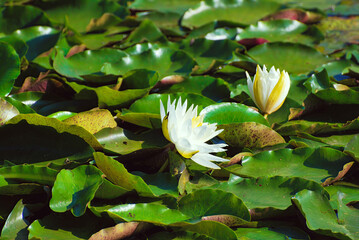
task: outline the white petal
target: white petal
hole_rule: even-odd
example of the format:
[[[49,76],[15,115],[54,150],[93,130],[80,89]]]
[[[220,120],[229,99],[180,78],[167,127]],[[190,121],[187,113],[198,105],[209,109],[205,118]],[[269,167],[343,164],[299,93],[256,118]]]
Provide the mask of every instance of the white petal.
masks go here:
[[[193,155],[191,159],[198,164],[209,168],[216,169],[220,169],[220,167],[210,161],[207,160],[208,157],[207,154],[202,154],[198,153],[194,155]]]
[[[160,99],[160,108],[161,122],[163,122],[163,120],[166,115],[166,113],[162,102]]]

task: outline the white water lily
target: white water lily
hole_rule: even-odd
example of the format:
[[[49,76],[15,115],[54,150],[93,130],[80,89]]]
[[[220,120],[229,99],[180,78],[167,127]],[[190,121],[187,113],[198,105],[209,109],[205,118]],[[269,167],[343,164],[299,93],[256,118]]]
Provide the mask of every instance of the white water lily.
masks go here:
[[[162,100],[160,103],[160,110],[163,133],[167,140],[168,140],[174,144],[177,150],[183,157],[192,159],[195,162],[208,168],[219,169],[217,165],[211,162],[227,162],[229,160],[210,154],[211,153],[224,152],[227,145],[225,144],[211,144],[205,143],[208,141],[223,131],[224,130],[216,130],[217,128],[216,124],[203,123],[204,115],[197,115],[197,106],[191,105],[187,111],[187,99],[182,106],[181,98],[179,98],[176,105],[176,99],[171,104],[171,101],[168,97],[167,110],[166,112]]]
[[[273,67],[268,72],[264,64],[263,71],[258,64],[256,72],[253,82],[247,71],[246,73],[248,86],[251,97],[259,109],[266,115],[270,114],[274,112],[280,108],[284,102],[290,88],[290,79],[289,74],[285,71],[280,72],[280,70]]]

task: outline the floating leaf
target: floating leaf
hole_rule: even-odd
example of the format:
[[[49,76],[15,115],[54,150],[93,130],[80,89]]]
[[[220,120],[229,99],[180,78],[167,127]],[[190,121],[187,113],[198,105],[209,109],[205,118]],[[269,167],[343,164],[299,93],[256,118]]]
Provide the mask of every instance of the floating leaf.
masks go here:
[[[75,125],[80,126],[84,128],[88,131],[93,134],[99,131],[104,128],[112,128],[117,126],[117,125],[112,115],[108,110],[102,109],[100,110],[96,110],[92,111],[82,112],[78,114],[63,121],[64,122],[71,125]]]
[[[254,23],[258,20],[265,16],[274,12],[278,9],[280,5],[266,0],[260,2],[247,0],[242,1],[236,0],[225,0],[220,3],[213,0],[208,0],[206,1],[202,1],[195,6],[186,11],[183,17],[182,21],[182,25],[188,27],[198,27],[207,23],[217,20],[228,21],[241,24],[250,24]]]
[[[51,209],[56,212],[64,212],[71,209],[73,214],[78,217],[84,214],[87,206],[94,197],[95,193],[100,185],[102,184],[102,172],[93,166],[88,166],[84,165],[76,168],[72,170],[61,170],[57,176],[52,190],[52,197],[49,204]]]
[[[10,45],[3,42],[0,42],[0,56],[1,54],[3,60],[3,64],[1,64],[0,71],[0,97],[2,97],[10,93],[11,90],[16,79],[20,73],[20,60],[18,55],[17,54],[15,49]]]
[[[273,177],[245,178],[232,178],[232,180],[215,185],[211,187],[235,194],[238,197],[243,200],[244,204],[250,209],[261,209],[272,208],[281,210],[285,210],[292,205],[291,201],[291,197],[295,195],[295,193],[299,192],[304,189],[321,192],[326,192],[321,185],[313,181],[306,180],[298,177],[287,177],[275,176]]]
[[[180,199],[178,203],[179,210],[183,213],[193,218],[204,217],[202,216],[220,215],[224,214],[227,215],[231,215],[239,217],[246,221],[250,221],[250,216],[247,208],[242,201],[242,200],[231,193],[227,193],[220,190],[204,189],[195,191],[187,195]]]
[[[242,104],[232,103],[221,103],[217,104],[213,104],[203,109],[201,114],[205,115],[204,121],[211,123],[216,123],[220,125],[225,124],[237,123],[252,122],[256,122],[264,125],[269,126],[267,121],[260,113],[249,107]]]
[[[329,59],[313,48],[305,45],[300,44],[288,43],[275,43],[265,43],[257,46],[253,48],[248,51],[249,56],[256,60],[260,65],[265,64],[269,69],[272,65],[282,70],[285,70],[290,73],[294,73],[298,74],[303,73],[307,73],[311,71],[318,66],[328,62]]]
[[[7,239],[26,238],[28,234],[27,227],[30,223],[25,219],[30,216],[30,212],[29,211],[22,202],[22,200],[20,200],[15,206],[12,211],[9,215],[1,232],[1,238]]]
[[[338,172],[342,170],[345,164],[351,161],[351,158],[339,151],[331,148],[323,147],[314,149],[312,148],[282,149],[271,151],[265,151],[252,156],[246,157],[242,160],[242,166],[239,166],[231,168],[231,172],[240,176],[261,177],[265,176],[269,177],[274,176],[285,176],[300,177],[320,183],[324,182],[329,177],[337,177]]]
[[[317,192],[312,191],[308,190],[303,190],[295,195],[293,200],[300,210],[305,217],[308,228],[323,234],[339,238],[340,239],[353,239],[353,240],[358,238],[357,223],[359,215],[359,210],[353,207],[346,206],[342,201],[344,194],[339,192],[338,203],[339,208],[337,215],[331,207],[328,198]]]

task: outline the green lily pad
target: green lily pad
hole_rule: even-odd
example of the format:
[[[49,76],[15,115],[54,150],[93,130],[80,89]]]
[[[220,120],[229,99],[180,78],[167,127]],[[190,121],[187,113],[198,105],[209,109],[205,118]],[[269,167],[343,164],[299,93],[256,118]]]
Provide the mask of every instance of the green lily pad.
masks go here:
[[[150,148],[159,148],[163,147],[169,143],[163,136],[162,131],[154,130],[140,134],[135,134],[127,130],[117,127],[115,128],[107,128],[102,130],[95,134],[95,136],[97,139],[103,146],[105,150],[119,154],[124,155],[143,149]]]
[[[85,76],[93,74],[97,75],[101,75],[101,69],[106,62],[114,62],[121,58],[122,58],[128,55],[121,50],[115,49],[106,48],[98,50],[88,50],[74,55],[66,59],[62,50],[58,50],[54,60],[53,66],[56,71],[65,76],[79,79],[83,81]]]
[[[308,29],[307,25],[295,20],[285,19],[279,19],[277,20],[263,21],[259,21],[255,24],[248,27],[241,32],[236,36],[236,40],[246,39],[251,38],[263,38],[271,42],[279,41],[280,42],[287,42],[300,43],[308,45],[313,45],[313,43],[317,42],[323,38],[320,33],[314,34],[311,31],[310,34],[305,34]]]
[[[288,43],[275,43],[266,43],[257,46],[253,48],[248,51],[248,55],[258,62],[261,65],[265,64],[269,69],[272,65],[281,70],[285,70],[290,73],[294,73],[298,74],[303,73],[307,73],[311,71],[318,66],[328,62],[329,59],[313,48],[305,45],[300,44]]]
[[[20,114],[13,118],[7,124],[17,125],[20,122],[25,122],[28,124],[36,126],[44,126],[52,128],[57,132],[60,133],[67,133],[78,136],[88,143],[91,146],[95,149],[102,149],[102,147],[98,142],[94,136],[87,131],[81,127],[74,125],[70,125],[53,118],[44,117],[36,114]]]
[[[106,74],[121,75],[131,70],[138,69],[145,69],[154,71],[158,71],[160,79],[172,75],[188,76],[191,72],[196,63],[193,58],[183,51],[167,47],[163,47],[158,45],[140,44],[141,45],[136,45],[130,49],[126,50],[129,55],[119,58],[114,62],[105,62],[101,71]],[[143,51],[141,48],[144,47]],[[139,52],[138,49],[141,49]]]
[[[359,151],[358,147],[359,141],[359,134],[358,134],[354,136],[353,136],[346,146],[345,147],[344,151],[352,156],[358,161],[359,161]]]
[[[264,125],[269,126],[267,121],[260,113],[249,107],[245,105],[236,103],[217,103],[219,104],[214,104],[207,107],[202,110],[201,114],[205,115],[204,121],[211,123],[217,123],[218,125],[227,124],[237,123],[252,122],[256,122]]]
[[[22,40],[28,45],[28,50],[25,56],[30,61],[34,60],[36,57],[54,47],[58,40],[61,32],[56,29],[50,27],[42,26],[33,26],[25,29],[17,30],[9,36],[12,36]]]
[[[165,1],[157,0],[135,0],[130,6],[131,9],[142,10],[156,10],[162,12],[175,12],[181,14],[182,14],[189,8],[195,6],[198,2],[199,4],[200,0],[170,0],[163,2]]]
[[[79,32],[84,32],[91,19],[100,17],[103,13],[108,12],[114,13],[115,12],[121,12],[126,14],[122,6],[115,2],[108,0],[103,1],[99,0],[74,0],[76,1],[55,2],[51,3],[47,2],[39,3],[38,5],[47,15],[53,22],[65,24],[69,26]]]
[[[236,0],[226,0],[219,2],[212,0],[205,0],[207,1],[202,1],[195,6],[186,11],[183,17],[182,21],[182,25],[190,28],[194,27],[198,27],[213,21],[216,20],[228,21],[236,23],[245,24],[253,24],[258,20],[274,12],[279,9],[280,5],[276,3],[270,1],[264,0],[259,2],[255,1],[246,0],[242,1]]]
[[[308,228],[322,234],[342,239],[357,239],[359,236],[357,229],[359,216],[359,210],[353,207],[347,206],[341,201],[345,194],[338,192],[338,204],[339,208],[337,214],[331,206],[327,197],[317,192],[308,190],[304,190],[294,195],[296,196],[292,199],[306,219],[306,221]]]
[[[193,57],[198,64],[199,69],[196,69],[196,72],[200,73],[208,71],[222,64],[226,61],[232,59],[233,55],[233,52],[244,50],[243,46],[233,41],[228,39],[220,40],[209,40],[204,38],[200,38],[196,39],[188,38],[179,43],[179,48],[187,53],[192,57]]]
[[[200,94],[211,99],[215,101],[219,101],[223,99],[229,98],[230,92],[228,88],[228,83],[223,80],[219,78],[215,78],[208,76],[191,76],[183,81],[183,82],[172,85],[165,93],[172,93],[183,92]]]
[[[244,204],[250,209],[261,209],[272,208],[281,210],[285,210],[292,205],[291,198],[298,192],[304,189],[321,192],[325,192],[324,188],[316,182],[297,177],[287,177],[275,176],[273,177],[245,178],[233,177],[228,182],[224,182],[210,187],[233,193],[238,197],[243,200]],[[227,168],[231,170],[231,167]]]
[[[334,185],[328,186],[324,189],[326,189],[330,195],[330,203],[333,209],[337,209],[339,208],[338,203],[338,198],[340,195],[337,193],[345,193],[340,197],[343,197],[341,199],[342,203],[347,205],[351,203],[359,202],[359,188],[356,186],[345,185],[345,181],[344,183],[338,182],[338,183]]]
[[[187,195],[180,199],[178,203],[178,207],[181,212],[188,216],[190,216],[193,218],[197,218],[205,216],[218,215],[223,215],[221,214],[237,216],[243,219],[243,220],[250,221],[250,216],[247,208],[244,204],[241,199],[234,195],[235,194],[225,192],[220,190],[206,189],[202,189],[193,192]]]
[[[348,163],[353,160],[345,154],[337,150],[331,148],[323,147],[314,149],[312,148],[282,149],[271,151],[265,151],[250,157],[244,157],[242,161],[242,166],[235,166],[230,168],[231,172],[237,175],[246,177],[281,176],[301,177],[305,179],[314,181],[320,183],[324,182],[328,177],[336,177],[346,163]]]
[[[25,220],[30,216],[30,213],[27,207],[23,204],[22,200],[19,200],[19,201],[15,206],[12,211],[9,215],[1,232],[1,237],[5,239],[15,239],[20,237],[21,238],[27,238],[27,233],[28,235],[27,228],[29,223]]]
[[[95,193],[100,185],[102,184],[102,172],[93,166],[89,166],[83,165],[71,170],[66,170],[64,169],[59,172],[56,178],[54,185],[52,189],[52,197],[50,201],[49,205],[52,210],[56,212],[64,212],[71,209],[72,213],[77,217],[82,216],[85,212],[88,204],[94,197]]]
[[[337,123],[321,122],[317,122],[302,120],[295,120],[291,121],[281,124],[276,125],[273,127],[277,132],[283,136],[295,135],[299,132],[303,132],[311,134],[327,134],[342,133],[346,131],[357,130],[359,129],[359,119],[355,119],[346,123]]]
[[[17,54],[15,49],[10,45],[6,43],[2,42],[0,42],[0,56],[1,54],[3,60],[3,64],[1,64],[0,71],[0,97],[2,97],[10,93],[16,78],[19,76],[20,72],[20,60],[18,55]]]
[[[4,33],[8,34],[18,29],[38,25],[49,25],[50,23],[49,19],[47,18],[42,10],[33,6],[28,5],[24,6],[18,5],[9,5],[11,6],[2,7],[0,17],[2,20],[0,23],[0,32],[4,32]]]

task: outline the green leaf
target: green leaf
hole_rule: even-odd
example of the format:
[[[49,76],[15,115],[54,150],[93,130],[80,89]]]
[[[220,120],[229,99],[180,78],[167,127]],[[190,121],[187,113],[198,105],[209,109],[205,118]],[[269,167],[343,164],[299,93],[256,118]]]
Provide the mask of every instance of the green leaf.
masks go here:
[[[274,125],[273,129],[283,136],[295,135],[299,132],[303,132],[311,134],[326,134],[343,133],[347,131],[354,131],[359,129],[359,118],[343,123],[316,122],[303,120],[295,120],[286,122],[282,124]]]
[[[128,191],[135,190],[140,196],[149,197],[154,197],[156,196],[151,189],[145,182],[141,177],[134,175],[128,172],[126,168],[120,163],[112,158],[107,156],[102,153],[96,152],[98,153],[94,153],[95,162],[98,167],[112,183],[128,190]]]
[[[283,4],[287,5],[289,7],[294,7],[309,8],[307,9],[313,8],[317,8],[322,10],[330,8],[334,5],[340,1],[338,0],[303,0],[299,1],[283,0],[272,0],[272,1]]]
[[[19,56],[19,58],[21,58],[27,53],[28,49],[28,47],[26,43],[22,40],[17,37],[15,37],[10,35],[6,35],[8,36],[0,37],[0,41],[3,42],[10,44],[16,51]]]
[[[0,125],[2,125],[12,118],[13,117],[19,114],[19,111],[13,105],[9,103],[5,100],[0,98]]]
[[[196,73],[201,73],[206,72],[222,64],[228,60],[232,59],[234,52],[240,51],[244,49],[243,46],[233,41],[228,39],[220,40],[210,40],[203,38],[194,39],[188,38],[179,43],[178,48],[188,53],[192,57],[193,57],[198,64],[199,69],[196,69]]]
[[[244,239],[259,240],[263,239],[280,240],[284,240],[288,239],[286,235],[272,230],[273,229],[267,228],[238,228],[234,231],[237,235],[238,239]]]
[[[101,70],[104,64],[110,62],[115,62],[124,57],[128,55],[121,50],[108,48],[103,49],[95,50],[87,50],[83,52],[78,53],[68,58],[66,58],[62,50],[57,50],[57,53],[54,59],[53,68],[59,73],[65,76],[82,80],[86,79],[86,75],[102,75]],[[119,73],[115,75],[120,75]]]
[[[0,42],[0,56],[2,57],[3,61],[3,62],[0,67],[0,97],[2,97],[8,94],[9,94],[13,87],[16,78],[19,76],[20,72],[20,60],[18,55],[17,54],[15,49],[10,45],[6,43],[2,42]]]
[[[15,31],[11,36],[15,37],[24,41],[28,46],[28,50],[25,56],[30,61],[34,60],[36,57],[54,47],[60,36],[60,31],[56,29],[50,27],[42,26],[35,26]]]
[[[90,166],[83,165],[76,168],[72,170],[61,170],[57,176],[52,190],[52,197],[50,201],[50,207],[53,211],[58,212],[64,212],[71,209],[72,213],[77,217],[82,216],[85,212],[88,204],[94,197],[97,190],[102,183],[102,172],[95,167],[90,165]]]
[[[0,23],[0,32],[4,32],[4,33],[8,34],[18,29],[38,25],[49,25],[50,22],[41,9],[28,5],[23,6],[19,5],[9,5],[11,6],[2,7],[0,17],[2,20]]]
[[[316,182],[297,177],[287,177],[275,176],[273,177],[246,178],[232,177],[228,182],[224,182],[217,185],[211,186],[211,188],[219,189],[224,191],[233,193],[238,197],[243,200],[244,204],[250,209],[258,209],[256,210],[271,208],[282,210],[286,209],[292,205],[291,198],[298,192],[304,189],[326,193],[322,186]]]
[[[178,203],[178,207],[181,212],[188,216],[190,216],[195,219],[200,218],[205,216],[218,215],[231,215],[239,217],[246,221],[250,221],[250,216],[247,208],[242,201],[242,200],[233,194],[219,190],[207,189],[202,189],[193,192],[190,194],[183,196]]]
[[[83,216],[75,217],[70,213],[58,214],[60,213],[52,213],[40,219],[34,221],[28,228],[29,232],[29,239],[36,239],[47,240],[62,239],[77,240],[84,239],[82,240],[88,239],[96,232],[102,229],[114,225],[113,221],[109,221],[105,218],[100,218],[95,216],[89,212],[86,212]]]
[[[167,76],[173,75],[188,76],[191,72],[196,63],[193,58],[183,51],[157,45],[151,45],[151,47],[147,44],[138,44],[130,49],[126,50],[129,55],[119,58],[118,58],[116,62],[105,62],[101,71],[106,74],[121,75],[131,70],[138,69],[145,69],[159,72],[159,78],[161,79]],[[145,50],[137,51],[143,47]]]
[[[184,226],[180,229],[187,231],[194,232],[208,236],[214,239],[222,239],[235,240],[237,239],[236,235],[232,229],[225,225],[221,223],[214,221],[209,221],[205,220],[207,221],[202,221],[192,224],[188,223],[184,224],[179,224],[177,225],[182,225]]]
[[[103,179],[103,181],[101,185],[99,187],[95,194],[95,198],[106,199],[114,199],[124,195],[129,192],[128,190],[119,186],[115,185],[109,181],[105,179]]]
[[[182,82],[173,85],[165,92],[170,93],[174,93],[181,92],[201,94],[206,97],[210,98],[214,101],[219,101],[223,99],[229,98],[230,93],[227,82],[226,82],[220,78],[215,78],[208,76],[191,76]]]
[[[20,117],[15,121],[0,128],[0,162],[7,160],[11,161],[16,164],[45,162],[58,159],[64,163],[66,159],[70,160],[76,160],[87,161],[94,150],[84,139],[74,133],[70,133],[73,126],[66,125],[62,125],[64,131],[59,131],[60,128],[55,128],[46,124],[42,125],[38,123],[39,125],[32,124],[30,119],[30,123]],[[80,132],[85,130],[81,128]],[[25,115],[30,116],[31,114]]]
[[[196,5],[201,0],[170,0],[163,2],[165,1],[157,0],[137,0],[129,6],[131,9],[146,10],[156,10],[162,12],[176,12],[182,14],[189,8]]]
[[[358,238],[359,234],[357,230],[359,215],[359,210],[353,207],[349,207],[344,204],[341,199],[343,198],[344,194],[339,192],[338,195],[338,205],[339,207],[338,212],[338,216],[335,212],[331,207],[328,198],[317,192],[312,191],[308,190],[304,190],[294,195],[296,196],[292,199],[306,219],[306,222],[309,229],[316,231],[322,234],[332,236],[341,239],[351,239],[353,240]]]
[[[333,209],[337,209],[339,208],[338,203],[338,197],[339,197],[338,193],[345,193],[342,196],[341,200],[343,204],[349,204],[352,202],[359,202],[359,189],[357,186],[345,185],[347,183],[343,182],[339,182],[335,185],[328,186],[324,189],[330,194],[330,203]]]
[[[275,144],[286,143],[282,136],[272,129],[262,124],[254,122],[245,122],[243,123],[222,124],[217,127],[225,130],[218,135],[218,136],[231,146],[239,147],[258,148],[262,148],[268,146],[277,145]]]
[[[201,113],[201,114],[205,115],[204,120],[206,122],[213,123],[217,123],[218,125],[236,123],[252,122],[256,122],[264,125],[269,126],[267,121],[260,113],[249,107],[245,105],[236,103],[219,103],[217,104],[213,104],[205,108]]]
[[[252,48],[248,51],[248,55],[260,64],[262,65],[266,65],[268,69],[273,66],[281,70],[285,70],[290,73],[300,74],[301,73],[307,73],[311,71],[318,66],[323,64],[329,61],[329,59],[313,48],[305,45],[300,44],[288,43],[265,43]]]
[[[241,32],[237,35],[236,40],[255,38],[263,38],[271,42],[279,41],[282,42],[287,42],[300,43],[304,44],[311,45],[315,42],[321,40],[319,33],[315,35],[313,33],[306,35],[305,32],[308,28],[305,24],[295,20],[285,19],[279,19],[277,20],[263,21],[259,21],[255,24],[248,27]]]
[[[20,114],[8,121],[7,124],[17,124],[22,121],[35,126],[45,126],[53,128],[56,132],[61,133],[67,133],[73,135],[75,135],[81,138],[85,141],[92,147],[95,149],[102,149],[102,148],[101,144],[99,144],[95,137],[87,131],[81,127],[74,125],[70,125],[53,118],[44,117],[36,114]]]
[[[107,12],[114,13],[118,11],[122,13],[124,8],[117,3],[113,1],[107,0],[104,1],[100,0],[73,0],[75,1],[55,2],[50,3],[45,1],[38,6],[43,9],[51,20],[56,23],[60,23],[65,24],[69,26],[79,32],[84,32],[87,26],[92,18],[99,18],[102,14]]]
[[[28,224],[30,223],[26,220],[30,215],[30,213],[28,209],[24,205],[22,200],[19,200],[8,217],[2,229],[1,234],[1,238],[4,239],[19,239],[19,238],[23,239],[27,238],[28,233],[27,228]]]
[[[133,31],[131,33],[126,39],[121,46],[128,46],[147,41],[148,42],[163,42],[163,43],[167,42],[167,38],[162,33],[158,27],[151,21],[147,19],[143,20],[140,25]]]
[[[352,160],[351,158],[339,151],[331,148],[324,147],[315,149],[311,148],[282,149],[271,151],[265,151],[250,157],[244,157],[242,161],[242,166],[238,166],[231,168],[231,172],[237,175],[247,177],[262,177],[266,176],[268,177],[277,176],[300,177],[320,183],[324,182],[329,177],[336,177],[338,173],[342,170],[344,165]]]
[[[157,225],[166,225],[184,221],[189,219],[190,217],[185,215],[176,209],[171,209],[163,205],[155,203],[139,203],[135,204],[124,204],[111,208],[105,211],[118,218],[128,222],[135,221],[142,221],[149,222],[153,223]]]
[[[31,165],[17,165],[9,167],[4,167],[0,168],[0,176],[4,177],[5,180],[11,182],[22,182],[37,183],[45,185],[49,185],[52,186],[55,180],[58,173],[56,170],[51,169],[47,167],[42,167]]]
[[[197,27],[204,25],[215,20],[228,21],[241,24],[253,24],[258,20],[274,12],[279,9],[280,5],[266,0],[260,1],[243,0],[245,1],[233,0],[225,0],[220,3],[213,0],[205,0],[207,1],[202,1],[187,11],[185,13],[182,20],[182,25],[190,28]]]
[[[109,129],[111,128],[104,129],[95,134],[95,136],[99,142],[103,145],[104,149],[118,154],[125,155],[142,149],[149,148],[159,148],[163,147],[169,143],[163,136],[162,131],[154,130],[145,133],[139,134],[135,134],[127,130],[117,127]]]
[[[349,141],[344,150],[344,151],[352,156],[358,161],[359,161],[359,151],[358,147],[359,143],[359,134],[356,134],[358,135],[353,136],[351,140]]]

